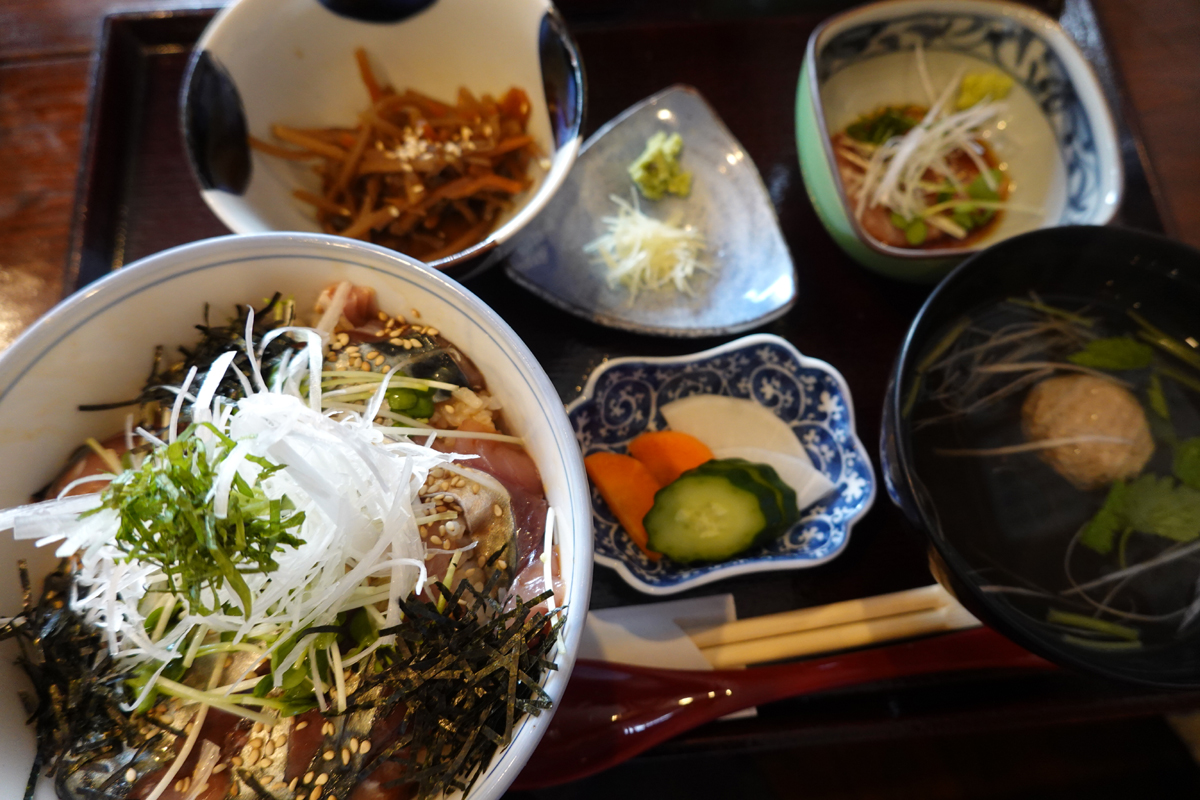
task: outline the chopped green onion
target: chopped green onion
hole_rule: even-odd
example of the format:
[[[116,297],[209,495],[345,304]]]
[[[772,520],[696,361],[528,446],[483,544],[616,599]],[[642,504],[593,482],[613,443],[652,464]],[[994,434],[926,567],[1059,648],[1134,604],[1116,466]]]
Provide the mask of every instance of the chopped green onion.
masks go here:
[[[1058,609],[1052,608],[1047,612],[1047,622],[1091,631],[1130,641],[1138,641],[1140,632],[1132,628],[1107,621],[1071,612],[1062,611]]]

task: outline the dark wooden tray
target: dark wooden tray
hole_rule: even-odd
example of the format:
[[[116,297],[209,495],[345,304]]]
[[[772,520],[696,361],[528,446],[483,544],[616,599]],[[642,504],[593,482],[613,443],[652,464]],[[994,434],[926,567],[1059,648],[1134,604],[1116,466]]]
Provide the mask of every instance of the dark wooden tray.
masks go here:
[[[860,435],[872,450],[877,442],[885,383],[901,338],[929,288],[895,284],[849,262],[822,229],[808,201],[799,172],[792,121],[796,83],[808,34],[832,9],[800,14],[744,16],[738,4],[665,2],[648,11],[639,4],[567,0],[561,4],[581,47],[589,78],[588,133],[636,101],[675,82],[691,83],[705,95],[755,160],[770,191],[797,268],[799,299],[791,313],[764,329],[793,341],[803,352],[837,365],[851,386]],[[172,246],[228,232],[204,205],[186,164],[178,126],[178,92],[191,48],[214,11],[188,10],[107,16],[95,69],[92,100],[66,284],[74,290],[120,266]],[[762,710],[758,719],[709,725],[656,750],[660,754],[897,736],[992,729],[1147,714],[1200,705],[1200,693],[1166,694],[1063,673],[1035,676],[998,674],[909,682],[786,701]],[[731,579],[693,593],[732,592],[744,617],[929,584],[923,536],[912,530],[888,500],[881,484],[876,506],[855,528],[843,556],[819,568]],[[722,340],[684,341],[648,338],[595,326],[558,311],[509,282],[500,268],[467,284],[515,328],[542,363],[565,402],[575,397],[590,370],[607,358],[633,354],[679,354],[709,347]],[[1127,181],[1126,200],[1117,224],[1163,230],[1139,140],[1125,117],[1118,112]],[[1070,0],[1051,9],[1088,53],[1116,110],[1121,108],[1120,92],[1094,15],[1086,0]],[[593,608],[652,601],[626,585],[612,571],[597,566],[592,599]]]

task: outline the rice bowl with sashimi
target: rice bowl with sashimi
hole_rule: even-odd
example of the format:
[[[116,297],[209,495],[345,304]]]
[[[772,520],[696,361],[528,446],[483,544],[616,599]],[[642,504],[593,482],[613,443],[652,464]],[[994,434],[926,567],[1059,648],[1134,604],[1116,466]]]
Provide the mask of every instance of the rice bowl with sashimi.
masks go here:
[[[339,279],[306,303],[282,294],[234,309],[208,308],[198,341],[181,346],[182,360],[158,356],[138,397],[80,407],[109,420],[120,405],[125,429],[96,431],[37,502],[0,513],[0,525],[62,558],[40,597],[32,586],[23,609],[4,621],[3,635],[19,642],[37,692],[38,761],[32,779],[47,775],[59,797],[206,798],[311,793],[364,800],[470,791],[530,718],[553,707],[546,677],[561,662],[572,566],[561,559],[562,530],[574,528],[574,510],[552,507],[543,477],[481,367],[413,309],[380,308],[370,287]]]

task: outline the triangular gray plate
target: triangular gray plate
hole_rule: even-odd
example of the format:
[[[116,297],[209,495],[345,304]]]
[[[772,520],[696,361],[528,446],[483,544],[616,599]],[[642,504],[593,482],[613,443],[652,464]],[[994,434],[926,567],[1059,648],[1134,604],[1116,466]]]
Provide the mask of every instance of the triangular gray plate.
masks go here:
[[[555,305],[598,324],[649,334],[683,337],[727,335],[755,328],[785,313],[795,300],[795,271],[767,191],[752,160],[702,96],[690,86],[673,86],[635,105],[602,127],[587,141],[563,186],[520,238],[508,259],[507,272],[516,282]],[[680,133],[685,143],[681,164],[694,175],[689,198],[668,197],[656,202],[639,198],[643,212],[663,220],[678,210],[684,222],[701,229],[707,241],[706,259],[716,270],[693,280],[694,295],[670,291],[641,292],[631,304],[626,287],[609,288],[603,266],[594,264],[582,248],[605,231],[601,219],[616,212],[610,194],[628,198],[633,187],[626,168],[644,149],[647,139],[659,130]]]

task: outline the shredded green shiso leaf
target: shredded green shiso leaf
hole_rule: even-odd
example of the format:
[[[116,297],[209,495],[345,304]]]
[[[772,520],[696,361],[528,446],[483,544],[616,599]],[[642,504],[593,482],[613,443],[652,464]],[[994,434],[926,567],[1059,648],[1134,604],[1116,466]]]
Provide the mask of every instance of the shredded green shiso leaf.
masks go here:
[[[227,582],[250,612],[252,599],[243,575],[272,572],[279,567],[273,556],[280,546],[297,547],[303,542],[291,533],[305,521],[304,511],[295,512],[287,498],[271,499],[262,491],[262,482],[283,467],[253,454],[246,459],[262,467],[252,485],[235,472],[226,515],[219,517],[213,510],[215,471],[236,444],[209,423],[205,425],[218,439],[213,455],[194,434],[195,426],[189,427],[175,442],[158,446],[138,469],[129,469],[116,476],[102,493],[100,506],[83,514],[84,518],[110,508],[121,517],[116,544],[130,558],[156,565],[166,577],[169,592],[185,597],[195,613],[206,614],[216,610],[207,604]]]
[[[871,114],[865,115],[849,125],[846,130],[847,135],[858,141],[875,145],[880,145],[894,137],[901,136],[913,128],[920,120],[919,109],[907,106],[887,106]]]

